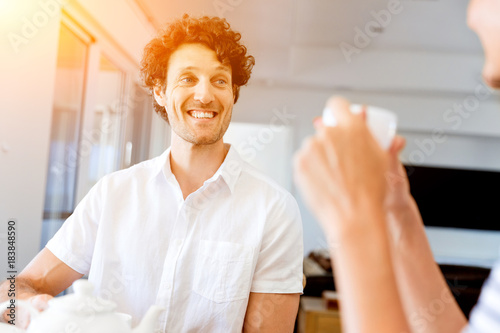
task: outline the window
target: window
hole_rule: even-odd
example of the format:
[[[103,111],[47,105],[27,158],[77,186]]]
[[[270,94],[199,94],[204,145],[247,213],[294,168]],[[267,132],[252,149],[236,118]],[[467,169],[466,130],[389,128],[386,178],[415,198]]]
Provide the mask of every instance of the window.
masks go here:
[[[133,64],[117,50],[110,49],[109,43],[100,43],[87,33],[73,21],[64,15],[61,25],[57,63],[48,176],[47,178],[41,246],[44,247],[47,242],[73,212],[77,204],[100,178],[109,173],[139,162],[149,157],[152,114],[152,104],[146,92],[132,78],[137,76],[138,64]]]
[[[91,133],[93,134],[91,139],[92,149],[90,156],[90,162],[87,180],[85,187],[85,193],[103,176],[119,169],[121,156],[121,138],[123,123],[125,119],[126,107],[123,102],[124,98],[125,82],[125,74],[106,57],[101,54],[97,81],[95,86],[97,94],[96,102],[94,107],[93,122]]]
[[[78,165],[78,155],[79,137],[83,108],[85,77],[87,65],[88,41],[83,40],[70,30],[68,26],[62,24],[60,30],[60,38],[57,60],[54,100],[49,158],[49,165],[47,179],[43,219],[42,246],[47,242],[48,235],[52,235],[72,212],[75,204],[75,193]]]

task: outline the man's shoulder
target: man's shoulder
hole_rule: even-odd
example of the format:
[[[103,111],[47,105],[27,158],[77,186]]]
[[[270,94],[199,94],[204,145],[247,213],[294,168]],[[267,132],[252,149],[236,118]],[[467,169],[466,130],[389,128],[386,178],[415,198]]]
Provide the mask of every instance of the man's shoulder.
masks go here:
[[[113,172],[103,177],[101,180],[109,185],[112,184],[117,185],[123,183],[139,182],[143,182],[148,180],[155,176],[162,170],[161,166],[161,162],[163,155],[161,155],[151,159],[140,162],[130,167]]]
[[[235,187],[235,197],[238,203],[238,211],[248,213],[254,220],[253,223],[258,220],[263,222],[263,230],[278,230],[277,223],[282,227],[286,226],[289,230],[293,229],[300,233],[302,232],[300,210],[297,202],[295,198],[285,187],[281,185],[273,178],[245,162],[246,165],[242,166],[242,169]],[[263,219],[255,219],[255,216],[265,217]]]
[[[289,191],[274,179],[246,162],[243,162],[241,174],[239,180],[240,184],[247,186],[249,185],[256,190],[261,191],[265,191],[273,195],[283,198],[283,197],[295,200]]]

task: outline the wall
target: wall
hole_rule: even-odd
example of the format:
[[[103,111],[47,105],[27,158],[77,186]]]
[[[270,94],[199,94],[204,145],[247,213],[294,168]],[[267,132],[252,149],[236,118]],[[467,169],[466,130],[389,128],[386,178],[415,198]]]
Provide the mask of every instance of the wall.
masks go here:
[[[500,171],[500,155],[498,151],[500,141],[500,97],[479,82],[470,87],[481,87],[479,97],[484,96],[479,103],[474,104],[475,88],[469,93],[448,91],[432,92],[421,89],[391,92],[386,90],[357,91],[353,89],[345,90],[340,89],[310,88],[303,86],[270,85],[266,86],[258,82],[242,88],[240,98],[233,113],[233,121],[245,121],[269,124],[276,110],[280,110],[293,127],[294,135],[294,150],[298,149],[303,139],[313,133],[312,121],[313,117],[320,115],[327,98],[334,93],[343,95],[355,102],[372,104],[390,109],[398,114],[399,127],[398,132],[407,138],[407,145],[402,154],[402,161],[416,165],[432,165],[494,170]],[[436,258],[441,261],[490,266],[498,257],[498,247],[500,243],[500,233],[467,231],[436,228],[428,228],[428,233]],[[298,193],[294,190],[294,194],[298,199],[301,208],[304,228],[305,253],[318,248],[324,248],[326,244],[322,231],[303,203]],[[463,105],[464,116],[459,117],[453,111],[456,104]],[[433,131],[439,131],[441,140],[429,145],[433,138]]]
[[[148,42],[153,31],[151,27],[131,1],[120,1],[116,0],[104,1],[48,0],[27,0],[23,1],[0,1],[0,185],[0,258],[6,258],[6,227],[9,219],[15,219],[17,224],[17,270],[21,271],[39,250],[40,245],[45,186],[47,172],[57,54],[59,29],[62,9],[100,43],[100,48],[109,56],[123,63],[135,63],[134,71],[140,59],[143,46]],[[0,272],[6,272],[6,260],[1,259],[0,264]]]
[[[81,22],[89,33],[99,37],[99,43],[114,57],[126,57],[130,60],[138,64],[142,56],[143,48],[155,33],[155,31],[144,15],[135,4],[134,0],[108,0],[104,1],[94,0],[72,0],[66,8],[69,14],[77,20]]]
[[[9,219],[16,219],[17,237],[16,241],[17,257],[16,269],[20,271],[39,250],[40,236],[48,158],[51,119],[59,26],[59,11],[49,7],[44,9],[38,1],[29,0],[21,2],[2,2],[0,13],[0,180],[0,221],[1,233],[5,232],[6,225]],[[0,273],[6,273],[6,247],[5,238],[1,238]]]

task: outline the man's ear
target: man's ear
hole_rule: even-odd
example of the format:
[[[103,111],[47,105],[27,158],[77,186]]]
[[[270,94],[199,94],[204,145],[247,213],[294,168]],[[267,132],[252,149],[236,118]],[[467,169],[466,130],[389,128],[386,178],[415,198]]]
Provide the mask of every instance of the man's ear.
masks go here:
[[[157,103],[161,106],[166,106],[166,96],[164,90],[162,86],[155,86],[154,91],[154,96]]]
[[[239,96],[238,95],[239,91],[238,90],[238,86],[236,84],[232,84],[233,100],[233,101],[235,104]]]

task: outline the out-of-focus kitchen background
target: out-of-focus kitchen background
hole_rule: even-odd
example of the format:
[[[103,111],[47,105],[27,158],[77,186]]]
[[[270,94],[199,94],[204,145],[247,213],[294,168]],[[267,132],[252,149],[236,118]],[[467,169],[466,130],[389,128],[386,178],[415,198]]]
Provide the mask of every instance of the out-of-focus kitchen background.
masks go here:
[[[257,60],[249,85],[242,88],[226,140],[234,144],[246,159],[273,177],[297,197],[303,216],[305,256],[327,247],[321,230],[303,204],[292,182],[291,157],[305,137],[313,133],[312,118],[321,114],[325,100],[332,94],[342,94],[355,102],[372,104],[393,110],[399,117],[398,132],[408,140],[402,159],[416,175],[455,170],[461,171],[454,179],[452,192],[468,202],[488,190],[498,197],[500,162],[500,97],[481,82],[483,52],[478,38],[466,25],[467,0],[208,0],[105,0],[32,0],[16,1],[0,0],[0,224],[1,253],[6,253],[6,225],[9,220],[17,221],[16,268],[20,271],[34,256],[71,213],[78,202],[102,175],[158,155],[169,145],[169,127],[153,113],[151,101],[139,81],[138,68],[144,46],[164,23],[185,13],[225,16],[234,29],[242,33],[242,40]],[[454,225],[454,217],[483,210],[452,200],[445,209],[452,220],[426,227],[436,258],[440,263],[488,267],[498,258],[500,241],[500,212],[494,215],[495,205],[481,217],[481,227],[475,228],[475,220]],[[461,178],[476,186],[480,178],[487,185],[477,189],[462,186]],[[439,177],[418,178],[417,184],[439,182]],[[0,259],[1,272],[6,272],[7,260]],[[440,205],[439,197],[429,204]]]

